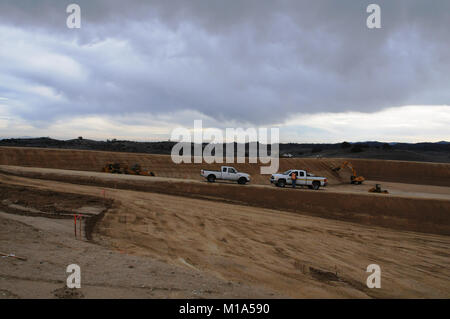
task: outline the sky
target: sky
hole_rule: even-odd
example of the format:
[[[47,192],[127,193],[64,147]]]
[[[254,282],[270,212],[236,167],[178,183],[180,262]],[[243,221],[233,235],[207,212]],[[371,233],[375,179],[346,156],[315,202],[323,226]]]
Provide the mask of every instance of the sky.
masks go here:
[[[0,137],[43,136],[64,139],[82,137],[100,140],[115,138],[145,141],[168,140],[176,127],[192,128],[195,120],[203,120],[204,128],[279,127],[281,142],[329,142],[377,140],[389,142],[431,142],[450,140],[450,2],[445,0],[426,1],[412,0],[361,1],[357,0],[278,1],[260,0],[158,0],[154,1],[84,0],[72,1],[81,7],[81,29],[69,29],[66,24],[68,1],[50,0],[1,0],[0,8]],[[367,29],[367,5],[377,3],[381,9],[381,29]]]

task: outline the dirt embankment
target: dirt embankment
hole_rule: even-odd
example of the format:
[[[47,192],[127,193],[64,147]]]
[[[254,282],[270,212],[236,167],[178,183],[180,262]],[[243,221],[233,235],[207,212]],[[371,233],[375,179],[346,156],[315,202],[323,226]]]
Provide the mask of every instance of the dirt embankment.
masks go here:
[[[450,201],[446,199],[437,199],[406,197],[379,194],[353,193],[291,189],[285,189],[255,185],[249,185],[243,186],[225,183],[211,183],[186,180],[170,179],[123,175],[44,169],[37,169],[13,168],[1,169],[4,174],[66,182],[74,184],[99,186],[107,188],[134,190],[225,202],[273,209],[320,217],[360,223],[360,224],[381,226],[396,229],[446,235],[450,235]],[[209,206],[206,201],[205,207]],[[7,177],[13,179],[17,177]]]
[[[72,194],[61,192],[40,189],[32,187],[26,187],[18,185],[11,185],[0,182],[0,211],[18,215],[37,217],[42,217],[56,219],[72,219],[74,215],[82,214],[84,221],[84,236],[90,240],[96,226],[97,222],[101,220],[106,211],[112,207],[114,200],[87,195],[77,194]]]
[[[0,147],[0,165],[10,165],[90,171],[100,171],[105,164],[116,162],[132,165],[138,162],[144,169],[154,171],[157,176],[200,180],[200,169],[218,169],[221,164],[208,164],[204,163],[178,164],[173,163],[169,155],[157,155],[95,151],[5,147]],[[450,186],[450,164],[375,160],[351,159],[358,173],[371,180],[442,186]],[[331,184],[347,183],[350,175],[348,171],[334,172],[332,168],[339,166],[345,159],[319,159],[303,158],[287,159],[281,158],[279,172],[292,168],[305,169],[317,175],[326,176]],[[240,163],[235,163],[231,165],[241,171],[249,173],[252,177],[252,183],[259,184],[268,184],[269,176],[260,174],[260,164]]]

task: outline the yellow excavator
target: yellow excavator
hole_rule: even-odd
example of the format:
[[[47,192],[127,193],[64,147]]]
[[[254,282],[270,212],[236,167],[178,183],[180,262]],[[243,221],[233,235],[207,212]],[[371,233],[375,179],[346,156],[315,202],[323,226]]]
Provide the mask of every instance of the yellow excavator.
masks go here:
[[[341,166],[334,168],[333,167],[333,171],[338,171],[341,169],[347,168],[351,169],[352,173],[351,178],[351,184],[362,184],[365,180],[366,179],[362,176],[358,176],[352,164],[348,161],[344,161]]]

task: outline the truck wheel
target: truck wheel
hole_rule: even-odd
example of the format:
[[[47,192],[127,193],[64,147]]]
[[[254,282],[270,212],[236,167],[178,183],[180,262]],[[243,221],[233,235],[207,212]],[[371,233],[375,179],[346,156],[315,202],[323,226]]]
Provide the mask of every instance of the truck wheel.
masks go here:
[[[283,179],[282,179],[277,182],[277,186],[281,187],[285,187],[286,183],[287,182]]]
[[[320,182],[316,181],[315,180],[312,184],[312,186],[314,190],[318,190],[320,187]]]
[[[211,176],[210,174],[207,178],[208,182],[215,182],[216,177],[215,176],[211,174]]]
[[[238,179],[238,184],[245,185],[247,183],[247,179],[244,177],[242,177]]]

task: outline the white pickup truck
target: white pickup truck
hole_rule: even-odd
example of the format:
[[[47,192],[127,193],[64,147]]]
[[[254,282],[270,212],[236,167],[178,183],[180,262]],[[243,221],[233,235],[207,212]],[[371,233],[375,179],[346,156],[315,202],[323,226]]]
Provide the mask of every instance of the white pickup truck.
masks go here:
[[[285,185],[292,185],[292,179],[291,177],[293,173],[296,173],[297,178],[296,179],[296,185],[301,186],[307,186],[312,189],[317,190],[321,187],[327,186],[328,182],[327,178],[323,177],[318,177],[313,174],[307,172],[304,170],[292,169],[280,174],[272,174],[270,181],[273,184],[280,187],[285,187]]]
[[[201,176],[205,177],[208,181],[209,182],[215,182],[215,180],[226,180],[237,181],[238,183],[243,185],[250,181],[250,175],[245,173],[239,172],[234,168],[232,167],[226,166],[222,166],[220,171],[201,170]]]

